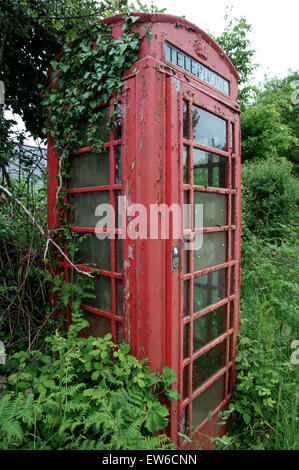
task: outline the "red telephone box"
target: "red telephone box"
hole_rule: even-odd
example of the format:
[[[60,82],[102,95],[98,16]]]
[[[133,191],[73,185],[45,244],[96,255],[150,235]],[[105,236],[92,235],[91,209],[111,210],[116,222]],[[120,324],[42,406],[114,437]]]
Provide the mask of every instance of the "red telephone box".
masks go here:
[[[138,14],[137,27],[152,25],[152,41],[142,40],[138,60],[123,76],[123,88],[117,111],[117,128],[108,132],[105,127],[99,129],[105,150],[97,155],[88,147],[81,148],[77,155],[70,156],[70,175],[67,192],[72,230],[87,235],[81,244],[77,259],[83,270],[94,272],[95,298],[87,300],[83,307],[90,326],[83,334],[101,336],[111,331],[114,341],[128,341],[137,357],[148,357],[153,371],[159,371],[166,365],[174,369],[178,378],[176,385],[182,399],[170,403],[169,435],[175,442],[179,441],[178,433],[186,433],[190,438],[214,433],[217,413],[227,407],[235,382],[234,360],[239,311],[240,241],[240,111],[237,100],[237,72],[228,58],[214,40],[196,26],[182,18],[163,14]],[[57,162],[53,142],[48,147],[49,184],[48,189],[48,225],[53,228],[54,220]],[[98,227],[97,205],[107,202],[119,213],[120,195],[124,197],[122,220],[104,230]],[[120,36],[122,20],[120,15],[106,19],[115,37]],[[159,237],[151,237],[150,215],[158,217]],[[142,207],[146,210],[147,222],[133,220]],[[173,208],[181,208],[179,235],[174,228],[178,217]],[[108,119],[114,105],[112,101],[102,110]],[[97,234],[109,233],[109,238],[99,239]],[[162,237],[162,225],[166,221],[168,225]],[[201,218],[197,208],[203,207]],[[69,266],[65,264],[66,277]],[[191,244],[193,249],[184,249]]]

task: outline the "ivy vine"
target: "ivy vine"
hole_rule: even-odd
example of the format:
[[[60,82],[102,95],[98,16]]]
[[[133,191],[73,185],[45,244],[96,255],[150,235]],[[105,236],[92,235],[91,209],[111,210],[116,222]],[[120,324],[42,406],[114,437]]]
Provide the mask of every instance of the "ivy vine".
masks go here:
[[[74,235],[70,233],[68,225],[63,217],[65,211],[68,207],[64,200],[65,189],[63,180],[68,178],[69,162],[69,155],[77,152],[84,144],[80,129],[84,122],[88,122],[87,137],[87,144],[94,150],[100,153],[103,148],[103,142],[97,135],[97,131],[104,121],[102,106],[108,103],[113,96],[116,104],[123,86],[122,75],[138,58],[140,43],[143,38],[151,39],[151,29],[146,26],[139,28],[133,27],[140,17],[132,15],[129,8],[124,8],[122,16],[123,22],[120,36],[116,38],[112,36],[112,27],[100,19],[91,27],[79,34],[71,32],[67,38],[68,40],[57,59],[51,62],[50,84],[44,95],[43,103],[48,110],[47,129],[53,140],[59,163],[58,182],[56,197],[56,204],[60,214],[60,230],[63,226],[65,231],[58,230],[59,241],[63,243],[73,240]],[[115,110],[108,123],[109,128],[113,128],[115,124],[116,105]]]

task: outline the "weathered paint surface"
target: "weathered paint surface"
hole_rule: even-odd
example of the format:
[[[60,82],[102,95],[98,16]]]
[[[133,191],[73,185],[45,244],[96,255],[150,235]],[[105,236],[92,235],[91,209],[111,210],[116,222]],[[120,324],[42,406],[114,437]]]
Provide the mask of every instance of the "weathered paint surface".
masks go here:
[[[234,171],[235,189],[230,186],[226,189],[211,188],[210,192],[228,195],[228,225],[212,231],[226,230],[228,234],[228,246],[232,246],[232,211],[235,216],[233,257],[229,256],[222,268],[235,268],[227,270],[234,275],[234,293],[219,302],[219,306],[227,305],[227,310],[233,302],[235,312],[233,325],[226,325],[226,332],[207,346],[207,351],[223,340],[229,342],[230,336],[234,338],[231,355],[227,349],[225,367],[217,372],[217,377],[225,376],[225,398],[214,411],[212,422],[204,420],[195,432],[212,435],[215,430],[215,417],[218,411],[227,407],[236,378],[233,360],[238,329],[240,265],[240,215],[241,211],[240,192],[240,111],[237,101],[237,72],[219,46],[204,32],[188,21],[174,16],[158,14],[137,14],[141,17],[136,24],[137,29],[147,24],[152,25],[153,38],[150,42],[143,38],[138,61],[125,73],[122,97],[123,111],[122,169],[123,192],[129,204],[140,203],[147,207],[151,204],[183,204],[182,111],[183,99],[189,102],[189,112],[193,103],[235,125]],[[123,239],[123,278],[124,282],[123,305],[124,338],[130,343],[137,358],[148,357],[153,371],[160,371],[166,364],[174,369],[178,378],[175,387],[183,397],[183,366],[189,363],[183,359],[183,282],[186,277],[183,272],[183,234],[180,240]],[[184,69],[165,60],[165,40],[229,82],[229,96]],[[178,432],[182,431],[182,409],[186,408],[191,421],[192,402],[187,398],[169,403],[171,421],[167,431],[172,439],[179,443]],[[48,153],[49,169],[48,202],[49,211],[48,222],[51,228],[54,224],[54,219],[57,164],[53,143],[49,141]],[[174,245],[180,245],[180,269],[171,270],[171,252]],[[119,34],[122,22],[120,15],[105,20],[111,27],[116,38]],[[188,396],[194,398],[203,393],[215,379],[215,375],[193,393],[189,382]],[[232,148],[227,151],[217,151],[217,155],[232,156]],[[214,268],[206,268],[201,274],[212,273]],[[230,163],[227,176],[231,180],[232,167]],[[215,307],[207,307],[201,314],[207,313]],[[211,151],[211,148],[201,145],[202,150]],[[230,126],[228,126],[228,141],[230,141]],[[189,302],[191,306],[194,301],[191,295]],[[206,440],[202,443],[208,448],[209,444]],[[236,202],[232,208],[232,197]]]

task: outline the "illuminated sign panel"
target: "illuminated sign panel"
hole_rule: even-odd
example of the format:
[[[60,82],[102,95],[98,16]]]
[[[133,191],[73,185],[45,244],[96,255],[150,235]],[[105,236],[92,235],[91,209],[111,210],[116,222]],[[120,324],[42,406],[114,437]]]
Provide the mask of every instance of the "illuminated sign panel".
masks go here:
[[[165,44],[165,56],[166,60],[178,66],[191,73],[200,79],[205,82],[224,93],[228,96],[230,94],[229,81],[225,79],[221,76],[208,68],[190,56],[183,52],[178,49],[169,43],[167,41]]]

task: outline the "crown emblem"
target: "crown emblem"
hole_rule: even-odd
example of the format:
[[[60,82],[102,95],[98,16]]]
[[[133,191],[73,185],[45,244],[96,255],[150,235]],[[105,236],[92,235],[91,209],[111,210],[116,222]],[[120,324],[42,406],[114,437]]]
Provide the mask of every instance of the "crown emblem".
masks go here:
[[[200,37],[200,38],[195,40],[194,47],[195,53],[201,58],[205,60],[209,59],[208,58],[208,51],[207,46],[204,40]]]

